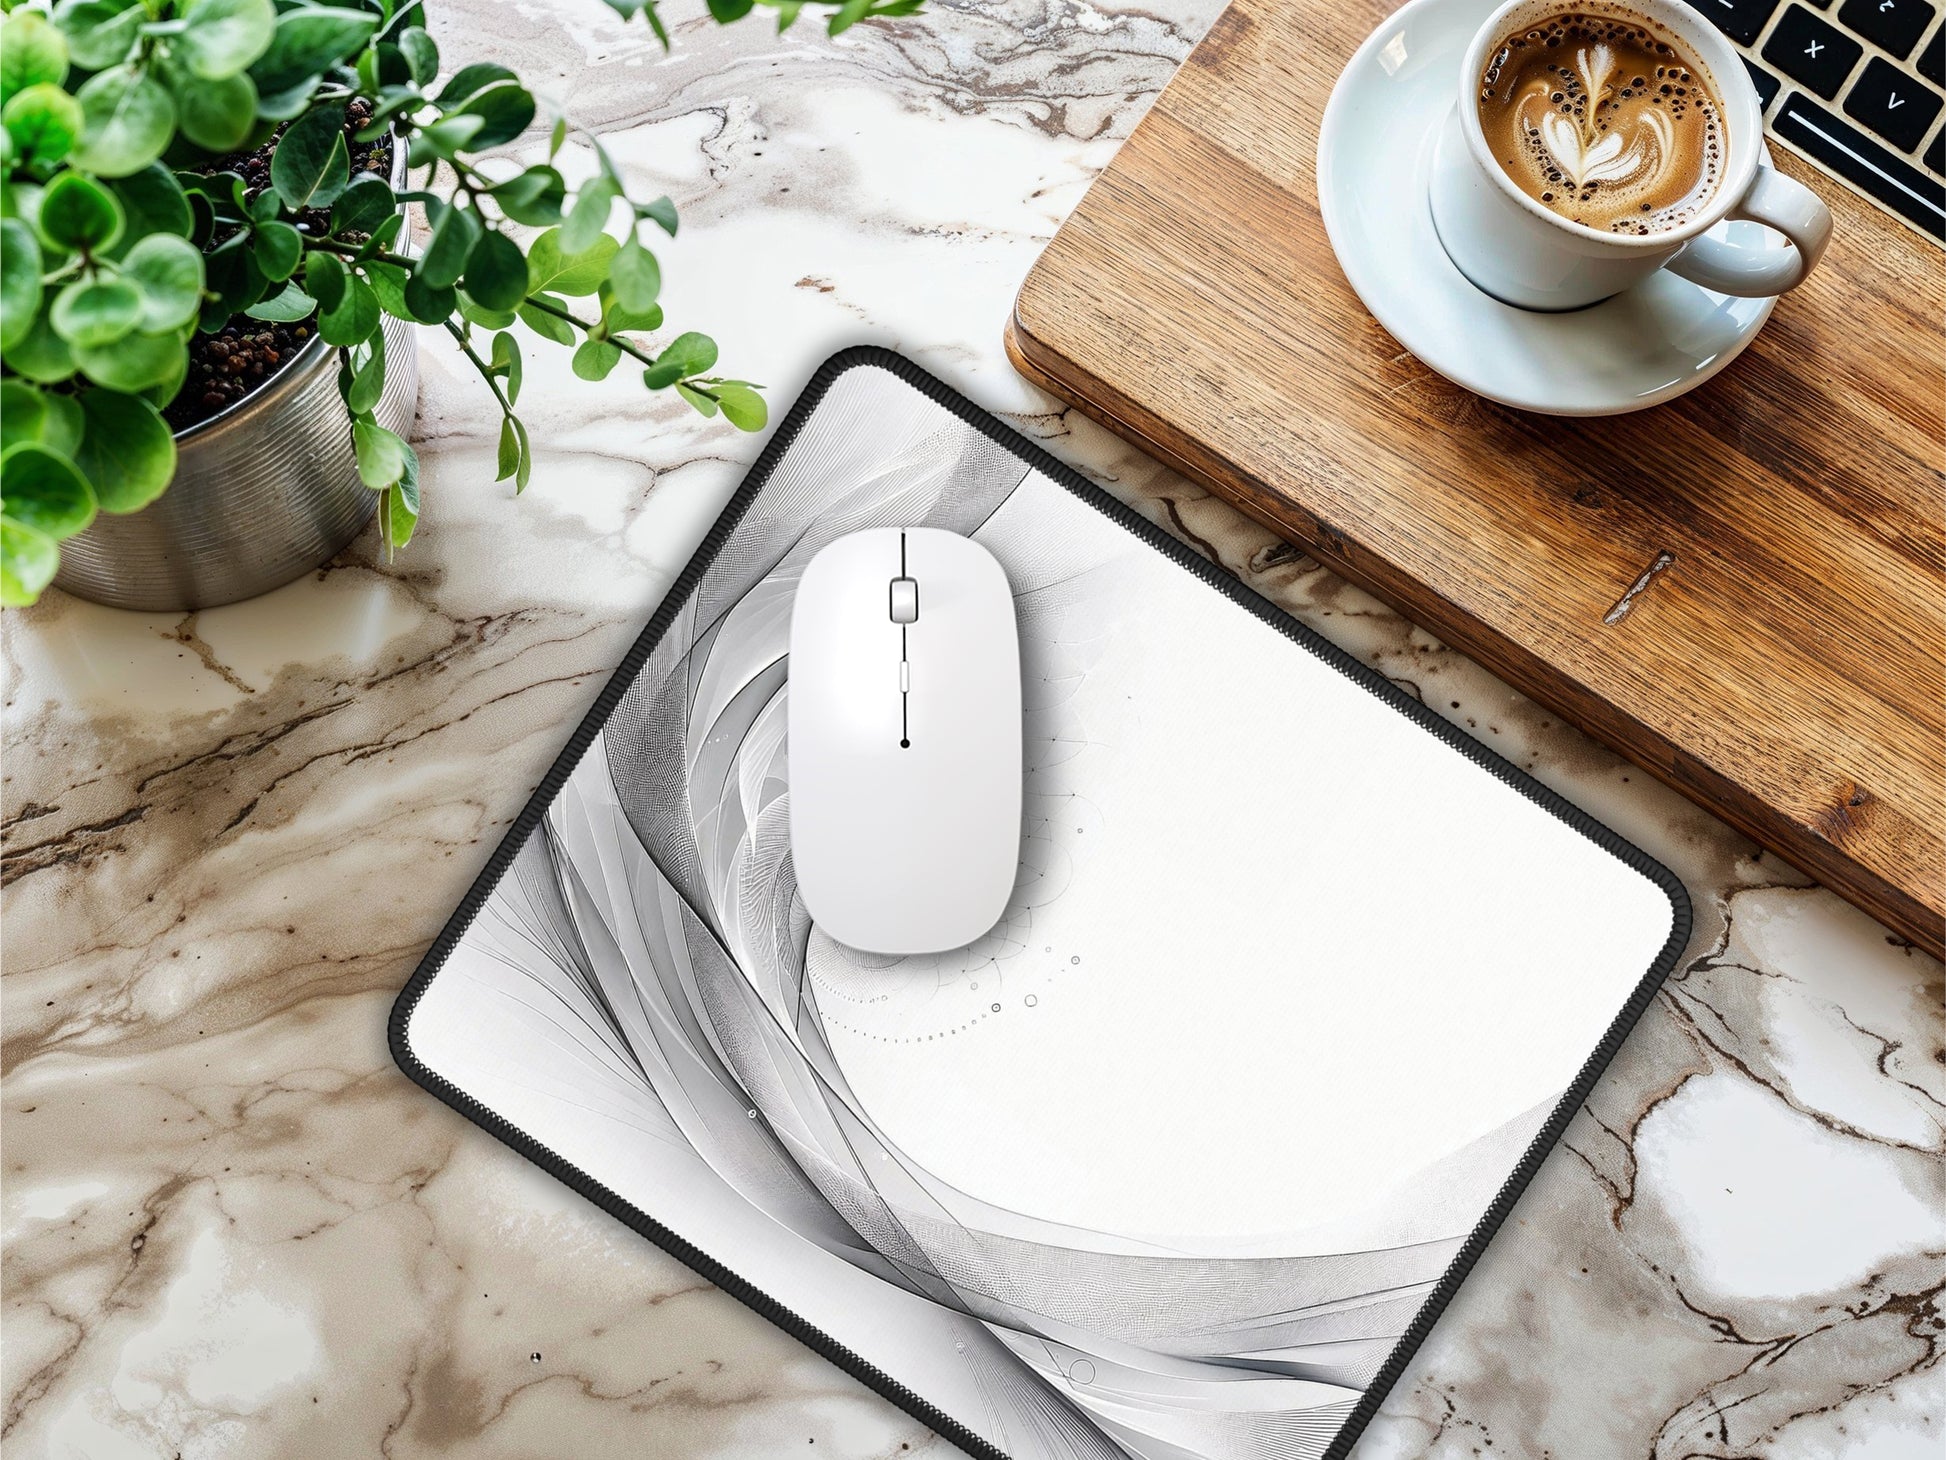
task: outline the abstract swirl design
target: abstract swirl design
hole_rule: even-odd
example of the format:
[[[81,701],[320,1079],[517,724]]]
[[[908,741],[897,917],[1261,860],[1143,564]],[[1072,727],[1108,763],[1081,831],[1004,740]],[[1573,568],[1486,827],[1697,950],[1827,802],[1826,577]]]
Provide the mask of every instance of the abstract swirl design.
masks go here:
[[[834,1045],[832,1019],[918,1029],[923,1000],[902,1008],[898,992],[1006,973],[1074,872],[1088,818],[1066,768],[1088,735],[1069,702],[1114,614],[1099,534],[1072,544],[1016,536],[1005,507],[1027,471],[1012,453],[930,407],[906,439],[833,504],[827,482],[793,479],[790,456],[729,539],[469,931],[468,943],[528,982],[522,1000],[549,1023],[548,1058],[585,1105],[607,1079],[652,1092],[640,1136],[692,1149],[723,1184],[782,1227],[887,1285],[933,1304],[986,1402],[985,1433],[1019,1459],[1292,1460],[1322,1453],[1458,1248],[1464,1231],[1359,1250],[1306,1251],[1273,1238],[1194,1250],[1134,1234],[1083,1229],[992,1204],[947,1183],[898,1145],[857,1095]],[[1027,834],[1017,895],[1006,921],[978,945],[940,960],[869,960],[821,937],[796,899],[786,826],[789,777],[784,731],[789,609],[797,573],[826,540],[857,528],[924,521],[979,536],[1008,565],[1017,595],[1028,706]],[[1460,1212],[1480,1211],[1541,1118],[1530,1111],[1455,1157],[1445,1179]],[[846,420],[842,401],[826,401],[817,419]],[[1421,1210],[1425,1192],[1397,1198]]]

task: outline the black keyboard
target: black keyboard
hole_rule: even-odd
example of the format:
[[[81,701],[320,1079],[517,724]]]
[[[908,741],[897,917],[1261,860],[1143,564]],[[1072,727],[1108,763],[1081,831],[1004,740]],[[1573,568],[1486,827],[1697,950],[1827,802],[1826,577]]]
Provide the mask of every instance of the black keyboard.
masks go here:
[[[1946,35],[1940,11],[1946,0],[1689,0],[1696,9],[1714,22],[1742,52],[1758,91],[1770,135],[1935,240],[1946,244]]]

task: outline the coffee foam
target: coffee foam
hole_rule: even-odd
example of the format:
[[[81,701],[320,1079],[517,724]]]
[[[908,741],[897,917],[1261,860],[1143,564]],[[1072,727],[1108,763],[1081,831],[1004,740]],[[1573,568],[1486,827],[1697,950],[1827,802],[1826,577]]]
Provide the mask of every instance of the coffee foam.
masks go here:
[[[1512,182],[1558,215],[1603,231],[1642,235],[1680,227],[1705,209],[1721,180],[1726,151],[1722,108],[1702,74],[1667,38],[1640,22],[1601,14],[1565,12],[1520,27],[1493,46],[1479,82],[1478,113],[1489,146]]]

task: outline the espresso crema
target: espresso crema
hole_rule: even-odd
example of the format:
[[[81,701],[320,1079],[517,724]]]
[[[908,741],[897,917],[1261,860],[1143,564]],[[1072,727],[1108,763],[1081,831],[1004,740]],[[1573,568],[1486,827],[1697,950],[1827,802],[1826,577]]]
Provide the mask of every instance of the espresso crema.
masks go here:
[[[1721,180],[1727,151],[1722,108],[1701,71],[1668,38],[1642,22],[1615,15],[1568,11],[1524,26],[1493,45],[1479,80],[1477,110],[1488,146],[1507,175],[1524,192],[1564,218],[1597,229],[1641,236],[1681,226],[1705,209]]]

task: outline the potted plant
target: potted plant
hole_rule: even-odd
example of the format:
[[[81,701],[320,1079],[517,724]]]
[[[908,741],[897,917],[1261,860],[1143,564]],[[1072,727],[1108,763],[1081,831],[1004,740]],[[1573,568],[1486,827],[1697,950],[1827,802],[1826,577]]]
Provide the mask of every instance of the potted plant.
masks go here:
[[[538,102],[510,68],[479,62],[445,75],[417,0],[58,0],[0,0],[0,162],[0,603],[29,604],[49,582],[126,607],[198,607],[259,593],[332,556],[376,513],[388,556],[410,541],[421,508],[417,457],[405,436],[417,390],[412,326],[443,328],[475,368],[500,415],[498,478],[526,487],[533,453],[518,407],[524,357],[514,322],[573,353],[574,374],[597,381],[627,362],[650,390],[674,390],[696,410],[753,431],[767,420],[758,386],[715,373],[717,346],[694,330],[651,345],[664,320],[652,230],[677,231],[670,199],[637,200],[595,138],[593,177],[572,188],[555,165],[570,128],[555,118],[542,160],[519,166],[491,155],[535,123]],[[834,35],[862,18],[913,14],[923,0],[810,0]],[[605,0],[627,18],[640,14],[666,47],[670,38],[652,0]],[[758,0],[707,0],[719,24],[750,14]],[[423,247],[409,247],[404,209],[416,203],[427,221]],[[808,0],[761,0],[786,29]]]

